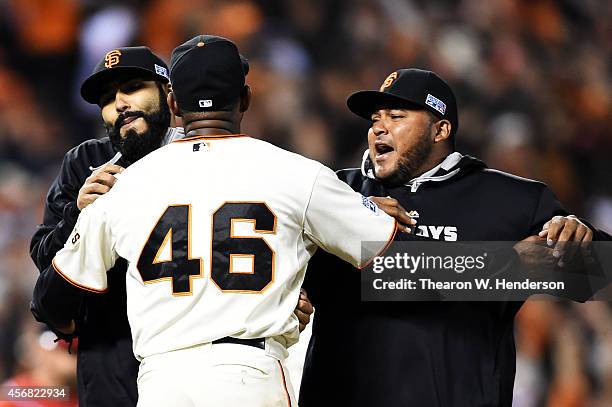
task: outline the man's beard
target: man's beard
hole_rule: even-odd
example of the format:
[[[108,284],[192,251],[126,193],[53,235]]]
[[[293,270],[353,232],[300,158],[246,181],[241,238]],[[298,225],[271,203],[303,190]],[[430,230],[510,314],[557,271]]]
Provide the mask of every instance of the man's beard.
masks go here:
[[[421,136],[417,144],[398,159],[397,169],[392,173],[386,177],[378,179],[385,185],[392,187],[404,185],[417,175],[417,171],[421,168],[423,164],[429,157],[434,146],[428,136],[431,128],[427,128]]]
[[[160,110],[147,114],[141,111],[133,111],[122,113],[118,116],[114,126],[106,125],[106,130],[114,149],[122,154],[122,157],[130,163],[133,163],[160,147],[168,128],[170,124],[170,111],[160,91]],[[128,129],[125,134],[125,137],[121,137],[120,130],[125,121],[128,117],[141,117],[147,124],[147,129],[144,133],[139,134],[133,129]]]

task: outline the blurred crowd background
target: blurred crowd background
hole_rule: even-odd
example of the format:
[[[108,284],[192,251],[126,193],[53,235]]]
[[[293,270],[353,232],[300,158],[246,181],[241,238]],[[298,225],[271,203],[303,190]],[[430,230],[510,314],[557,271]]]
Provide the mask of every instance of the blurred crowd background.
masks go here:
[[[367,123],[349,113],[344,100],[354,90],[378,88],[389,73],[404,66],[435,70],[450,83],[458,96],[460,116],[457,150],[483,159],[489,166],[548,183],[571,212],[585,217],[601,228],[612,233],[612,133],[609,129],[612,98],[612,6],[608,0],[236,0],[1,0],[0,5],[0,381],[23,376],[43,384],[69,381],[65,374],[40,374],[40,363],[32,363],[32,352],[59,352],[37,338],[40,330],[29,314],[28,303],[37,272],[29,256],[29,239],[42,217],[44,198],[67,149],[87,139],[104,136],[98,109],[81,101],[78,91],[81,83],[105,52],[118,46],[147,45],[168,61],[172,49],[197,33],[223,35],[235,41],[252,66],[247,80],[255,93],[251,111],[246,115],[244,132],[323,162],[336,169],[358,165],[366,145]],[[609,302],[574,303],[534,301],[524,305],[516,324],[518,359],[515,406],[612,406],[612,316]]]

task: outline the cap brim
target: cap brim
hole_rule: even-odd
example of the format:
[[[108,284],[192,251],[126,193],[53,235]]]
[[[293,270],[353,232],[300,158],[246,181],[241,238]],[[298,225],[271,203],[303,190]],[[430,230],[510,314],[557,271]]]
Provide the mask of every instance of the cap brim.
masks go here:
[[[101,96],[108,84],[119,78],[128,76],[139,77],[160,81],[164,83],[168,83],[169,79],[144,68],[136,66],[123,66],[101,71],[94,74],[87,78],[82,84],[80,93],[83,99],[89,103],[94,104],[98,104]]]
[[[350,110],[357,115],[370,121],[372,113],[382,108],[389,108],[393,107],[402,108],[408,108],[413,107],[417,109],[423,109],[423,106],[413,101],[393,94],[377,91],[368,90],[370,91],[359,91],[352,94],[347,98],[347,105]]]

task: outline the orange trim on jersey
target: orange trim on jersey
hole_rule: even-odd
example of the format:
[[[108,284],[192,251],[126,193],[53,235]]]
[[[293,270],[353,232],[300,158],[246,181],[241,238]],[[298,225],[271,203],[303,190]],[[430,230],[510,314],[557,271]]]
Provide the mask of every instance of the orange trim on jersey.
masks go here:
[[[69,283],[74,286],[82,290],[100,294],[100,293],[104,293],[108,291],[108,289],[95,289],[76,282],[63,273],[60,268],[56,265],[55,260],[55,258],[53,258],[52,263],[52,265],[55,271],[64,279]]]
[[[173,258],[173,250],[172,245],[173,231],[172,226],[168,231],[156,253],[156,254],[152,262],[152,264],[157,264],[165,262],[171,262]],[[170,249],[170,257],[169,255],[170,260],[164,260],[160,261],[159,258],[163,248],[168,244],[170,244],[169,251]]]
[[[272,230],[264,230],[256,228],[256,220],[247,218],[231,218],[230,231],[230,236],[233,238],[251,238],[254,236],[248,236],[238,235],[234,233],[234,222],[249,223],[253,223],[253,229],[255,233],[270,234],[276,234],[277,218],[271,208],[264,202],[258,202],[254,201],[248,203],[261,203],[265,205],[270,211],[270,212],[274,214],[274,222]],[[224,203],[243,203],[240,201],[228,201]]]
[[[366,263],[359,267],[357,268],[360,270],[368,266],[374,259],[375,258],[383,254],[389,247],[393,241],[398,229],[398,224],[397,220],[394,219],[394,226],[393,230],[384,247],[375,255],[370,258]]]
[[[287,386],[284,370],[280,361],[277,360],[281,374],[283,385],[287,399],[287,403],[288,407],[291,407],[291,400]]]
[[[204,139],[221,139],[228,138],[249,137],[245,134],[226,134],[212,135],[206,134],[208,135],[198,135],[190,136],[175,140],[172,141],[172,143],[187,142]]]
[[[255,255],[251,254],[231,254],[230,252],[229,257],[229,262],[230,266],[229,273],[232,274],[254,274],[255,272],[254,266],[255,260]],[[240,272],[242,271],[234,271],[233,268],[233,261],[234,257],[239,258],[250,258],[251,260],[251,271],[246,272],[246,271]]]

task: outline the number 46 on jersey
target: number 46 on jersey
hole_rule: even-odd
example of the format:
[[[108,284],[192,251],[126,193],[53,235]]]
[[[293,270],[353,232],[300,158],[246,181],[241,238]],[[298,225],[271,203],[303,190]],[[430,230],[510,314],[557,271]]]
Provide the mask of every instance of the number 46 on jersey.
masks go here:
[[[272,282],[274,274],[274,251],[261,236],[239,236],[234,233],[234,222],[252,222],[255,232],[272,234],[276,233],[276,216],[264,202],[226,202],[212,214],[212,231],[210,264],[212,281],[224,292],[260,293]],[[145,284],[171,280],[173,295],[192,295],[192,278],[202,277],[202,259],[191,257],[191,205],[169,205],[153,228],[141,252],[137,262],[137,268]],[[233,262],[245,258],[249,259],[252,266],[250,271],[232,271]],[[169,245],[171,254],[160,261],[162,249]]]

